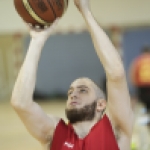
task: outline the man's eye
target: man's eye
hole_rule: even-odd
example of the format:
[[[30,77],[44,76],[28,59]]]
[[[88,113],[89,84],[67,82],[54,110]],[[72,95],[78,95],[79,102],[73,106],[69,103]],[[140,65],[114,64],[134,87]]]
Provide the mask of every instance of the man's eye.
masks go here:
[[[84,89],[80,89],[80,92],[83,93],[88,92]]]
[[[71,95],[72,93],[72,91],[70,91],[69,90],[68,95]]]

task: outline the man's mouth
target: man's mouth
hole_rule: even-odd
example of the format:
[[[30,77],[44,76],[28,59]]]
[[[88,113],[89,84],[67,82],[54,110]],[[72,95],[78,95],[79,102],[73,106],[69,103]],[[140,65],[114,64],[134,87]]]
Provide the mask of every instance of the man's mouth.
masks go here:
[[[74,101],[69,104],[73,105],[75,105],[79,104],[75,101]]]

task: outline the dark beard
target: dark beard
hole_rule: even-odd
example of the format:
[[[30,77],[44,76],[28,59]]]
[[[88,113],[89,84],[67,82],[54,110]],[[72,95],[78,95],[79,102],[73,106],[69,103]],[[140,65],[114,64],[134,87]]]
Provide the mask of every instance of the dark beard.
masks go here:
[[[67,118],[71,124],[76,123],[82,121],[89,121],[93,120],[95,116],[96,106],[97,104],[95,100],[94,102],[90,104],[83,107],[84,108],[76,109],[65,109],[65,113]]]

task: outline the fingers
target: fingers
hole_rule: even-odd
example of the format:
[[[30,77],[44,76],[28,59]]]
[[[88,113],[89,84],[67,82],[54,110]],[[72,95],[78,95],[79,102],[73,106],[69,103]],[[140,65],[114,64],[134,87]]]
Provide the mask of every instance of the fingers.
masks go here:
[[[38,32],[45,30],[44,29],[48,30],[55,27],[58,23],[60,18],[57,18],[52,24],[46,25],[34,25],[31,23],[26,23],[26,25],[30,31],[31,30]]]
[[[50,24],[49,26],[47,25],[42,25],[44,26],[40,25],[34,25],[30,23],[26,23],[27,28],[31,31],[31,30],[34,31],[35,31],[39,32],[44,30],[45,29],[49,28]]]
[[[50,28],[54,29],[56,27],[58,23],[60,18],[58,18],[47,28],[52,29]]]
[[[56,24],[54,25],[58,24],[58,23],[60,19],[60,17],[57,17],[53,24]]]
[[[51,33],[56,27],[58,23],[60,18],[58,18],[49,26],[45,26],[45,30]]]

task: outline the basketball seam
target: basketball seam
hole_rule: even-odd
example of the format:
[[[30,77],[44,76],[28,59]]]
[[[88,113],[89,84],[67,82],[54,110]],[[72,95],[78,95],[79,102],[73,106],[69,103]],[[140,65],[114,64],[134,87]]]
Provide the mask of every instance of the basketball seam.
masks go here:
[[[33,8],[29,0],[28,1],[28,2],[30,6],[36,15],[47,24],[49,24],[49,23],[38,15]]]
[[[25,2],[21,2],[23,3],[23,6],[28,13],[29,13],[28,11],[25,6],[24,3]],[[29,14],[31,18],[32,17],[32,19],[33,19],[36,21],[38,21],[34,19],[31,15]]]
[[[30,15],[34,20],[37,21],[38,23],[41,23],[41,24],[48,24],[49,25],[49,23],[47,22],[39,16],[38,16],[38,14],[36,14],[36,13],[32,7],[29,1],[26,1],[28,3],[29,7],[30,7],[32,12],[31,12],[26,7],[24,2],[24,0],[23,1],[24,6],[28,13],[30,14]],[[33,15],[35,15],[36,18],[35,19]],[[37,18],[37,19],[36,19]]]
[[[49,3],[49,7],[50,6],[54,16],[56,19],[56,14],[54,10],[50,1],[48,0],[46,1]]]

